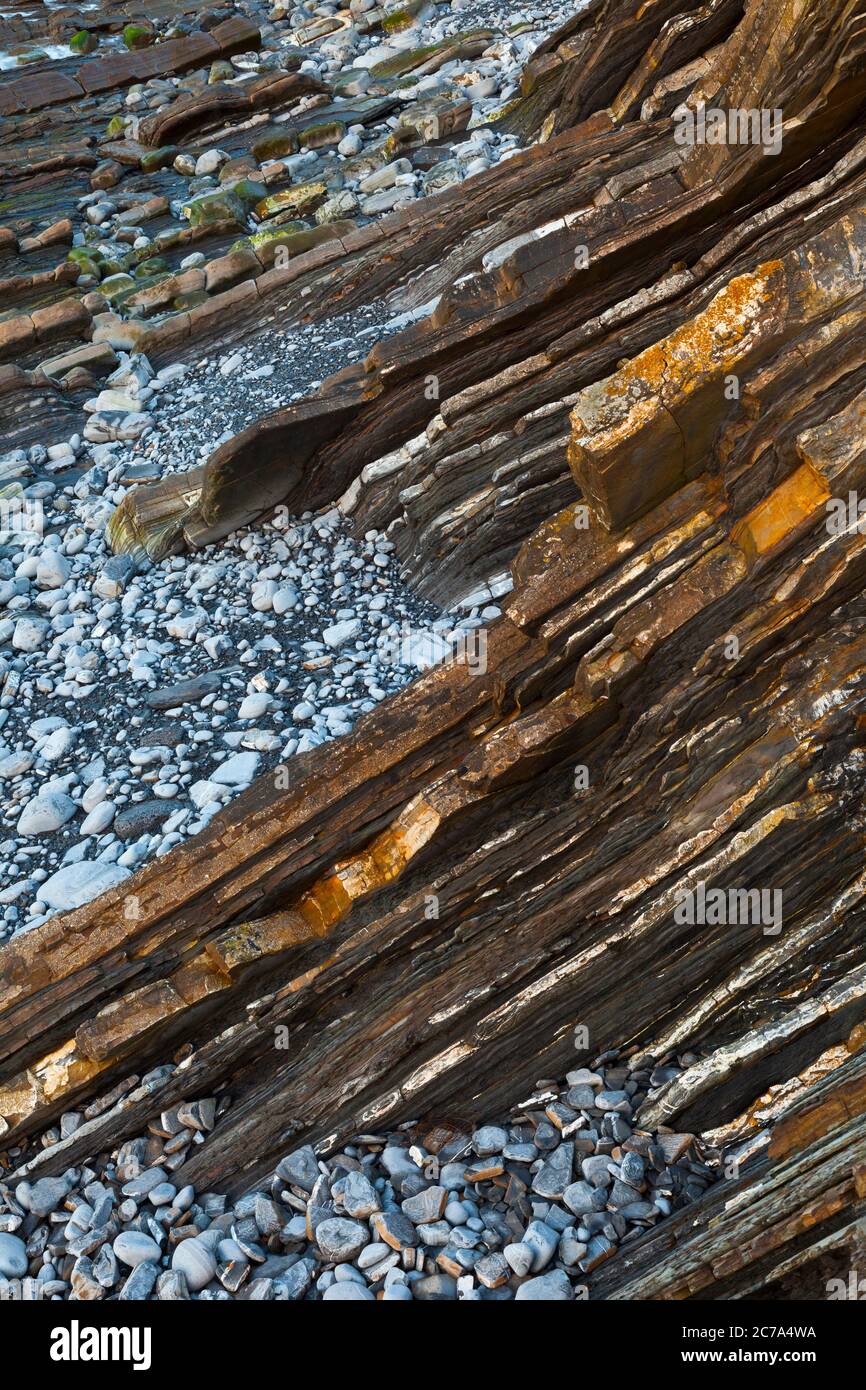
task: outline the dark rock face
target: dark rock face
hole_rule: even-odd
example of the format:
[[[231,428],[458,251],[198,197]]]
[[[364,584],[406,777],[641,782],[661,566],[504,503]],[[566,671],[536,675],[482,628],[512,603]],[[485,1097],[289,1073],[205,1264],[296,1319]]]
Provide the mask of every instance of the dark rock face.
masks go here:
[[[621,1046],[649,1059],[661,1088],[637,1118],[680,1134],[716,1130],[740,1165],[665,1228],[606,1262],[597,1290],[606,1298],[743,1297],[808,1265],[862,1216],[865,1193],[863,770],[866,709],[866,538],[860,529],[859,488],[866,490],[866,113],[860,77],[866,37],[843,0],[638,4],[636,0],[596,0],[537,52],[503,124],[543,139],[473,181],[314,246],[198,302],[152,321],[85,309],[77,297],[0,323],[3,397],[58,408],[31,354],[57,338],[130,334],[155,362],[253,338],[265,312],[295,323],[391,294],[406,309],[437,299],[435,308],[319,388],[225,442],[198,470],[130,492],[110,522],[117,551],[153,557],[210,544],[274,508],[338,506],[358,530],[388,531],[410,583],[443,603],[496,597],[502,609],[474,650],[427,672],[332,745],[296,757],[284,788],[260,778],[192,841],[100,898],[0,950],[1,1111],[10,1140],[25,1138],[185,1041],[196,1048],[178,1088],[201,1095],[228,1084],[236,1102],[215,1136],[189,1156],[180,1180],[251,1187],[280,1157],[288,1124],[299,1146],[439,1111],[471,1095],[470,1118],[487,1118],[534,1082]],[[152,119],[144,143],[178,139],[233,110],[215,88]],[[767,113],[762,139],[702,140],[698,111]],[[548,1159],[538,1190],[559,1196],[570,1174]],[[74,1140],[52,1162],[60,1172],[87,1151]],[[673,1051],[694,1057],[683,1074],[664,1072]],[[4,109],[27,110],[23,77]],[[128,1134],[145,1117],[144,1102],[124,1115]],[[290,1029],[291,1049],[274,1049],[276,1028]],[[184,699],[178,689],[158,693],[163,709]],[[122,57],[142,63],[167,44]],[[98,1138],[119,1138],[108,1115]]]
[[[105,58],[93,58],[81,64],[73,74],[53,73],[29,74],[0,85],[0,116],[9,116],[40,110],[47,106],[62,105],[152,78],[180,72],[257,47],[260,35],[254,25],[240,18],[232,18],[225,21],[210,32],[168,41],[157,46],[137,48],[130,53],[117,53]]]

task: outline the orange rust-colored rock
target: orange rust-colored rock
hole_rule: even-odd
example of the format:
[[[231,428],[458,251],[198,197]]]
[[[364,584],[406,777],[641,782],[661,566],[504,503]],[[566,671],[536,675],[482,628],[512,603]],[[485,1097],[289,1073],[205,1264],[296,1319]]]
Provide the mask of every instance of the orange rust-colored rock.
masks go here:
[[[749,560],[753,561],[768,552],[786,536],[813,516],[818,509],[822,509],[830,494],[826,481],[809,464],[802,464],[763,502],[737,524],[732,533],[732,541],[741,547]]]

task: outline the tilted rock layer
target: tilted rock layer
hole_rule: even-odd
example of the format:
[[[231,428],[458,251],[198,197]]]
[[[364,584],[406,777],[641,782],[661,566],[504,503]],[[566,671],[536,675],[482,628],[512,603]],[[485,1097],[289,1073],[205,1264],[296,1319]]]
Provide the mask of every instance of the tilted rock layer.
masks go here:
[[[820,1257],[851,1261],[866,1210],[862,1145],[866,887],[862,868],[866,690],[866,547],[857,492],[866,485],[866,117],[863,8],[840,0],[703,5],[598,0],[542,46],[502,122],[538,142],[474,181],[400,213],[231,293],[234,335],[253,339],[260,313],[323,315],[385,293],[406,310],[438,296],[435,308],[301,400],[248,427],[184,481],[139,487],[111,521],[116,547],[139,555],[212,543],[273,508],[337,505],[359,530],[386,531],[411,583],[441,604],[496,591],[504,611],[477,646],[428,671],[328,747],[296,757],[286,789],[258,780],[200,836],[97,900],[14,941],[0,952],[0,1001],[6,1050],[0,1100],[10,1146],[190,1041],[196,1048],[159,1103],[230,1089],[235,1102],[214,1134],[179,1169],[180,1182],[254,1188],[293,1143],[331,1152],[350,1135],[459,1106],[471,1121],[505,1109],[536,1080],[615,1047],[656,1059],[686,1052],[694,1059],[637,1118],[683,1132],[718,1131],[734,1159],[726,1177],[670,1222],[607,1260],[592,1297],[729,1297],[785,1289]],[[707,105],[781,111],[781,148],[682,141],[683,111]],[[148,329],[148,353],[203,351],[217,324],[180,313]],[[141,1130],[144,1100],[102,1120],[98,1137],[115,1144]],[[47,1150],[40,1171],[57,1172],[93,1151],[94,1132]]]

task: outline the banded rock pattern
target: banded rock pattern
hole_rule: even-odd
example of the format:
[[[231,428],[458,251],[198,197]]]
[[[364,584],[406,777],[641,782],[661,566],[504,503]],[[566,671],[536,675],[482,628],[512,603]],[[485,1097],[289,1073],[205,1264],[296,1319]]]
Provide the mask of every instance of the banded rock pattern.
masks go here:
[[[138,487],[115,512],[109,531],[119,552],[153,557],[212,544],[276,508],[338,507],[357,529],[386,532],[413,588],[445,606],[473,593],[496,596],[504,612],[486,631],[486,648],[433,667],[329,746],[296,757],[287,789],[260,778],[196,838],[95,901],[14,940],[0,951],[0,1003],[6,1046],[0,1093],[6,1144],[22,1146],[59,1115],[192,1043],[182,1075],[168,1079],[159,1105],[229,1090],[234,1102],[215,1132],[184,1161],[177,1181],[244,1192],[264,1180],[290,1146],[333,1152],[351,1135],[459,1108],[470,1124],[503,1112],[536,1081],[605,1052],[694,1059],[638,1112],[638,1123],[718,1138],[738,1170],[594,1271],[592,1298],[780,1296],[857,1247],[866,1210],[862,1147],[864,956],[863,800],[866,547],[855,504],[866,470],[866,164],[862,8],[845,0],[752,3],[598,0],[547,40],[523,74],[521,95],[496,119],[533,144],[460,189],[444,190],[224,291],[233,341],[254,342],[265,315],[300,323],[386,296],[396,310],[436,305],[305,397],[246,427],[192,472]],[[683,143],[681,102],[782,112],[782,146]],[[157,363],[200,353],[227,334],[214,302],[143,324],[138,342]],[[139,1132],[150,1113],[143,1098],[37,1155],[35,1172],[54,1172]],[[740,903],[757,892],[760,911],[683,914],[682,900]]]

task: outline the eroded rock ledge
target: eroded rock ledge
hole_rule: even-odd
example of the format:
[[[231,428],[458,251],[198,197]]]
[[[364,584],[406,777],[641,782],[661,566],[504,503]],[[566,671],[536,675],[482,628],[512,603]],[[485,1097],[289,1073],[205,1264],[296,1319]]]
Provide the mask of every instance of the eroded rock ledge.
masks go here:
[[[231,291],[235,334],[252,335],[263,308],[290,317],[388,293],[405,306],[440,295],[436,309],[305,400],[229,440],[187,484],[139,488],[113,521],[118,547],[152,552],[212,542],[274,506],[339,505],[358,527],[388,529],[413,584],[443,602],[508,570],[511,587],[480,664],[471,654],[433,669],[335,743],[295,759],[287,790],[260,779],[202,836],[101,899],[15,940],[0,952],[0,1005],[6,1044],[0,1100],[9,1145],[189,1041],[197,1050],[160,1103],[230,1087],[235,1102],[216,1133],[180,1170],[181,1180],[246,1189],[303,1141],[329,1149],[349,1134],[459,1105],[469,1119],[486,1116],[574,1062],[575,1027],[587,1028],[585,1056],[628,1045],[657,1057],[685,1047],[698,1058],[646,1117],[685,1130],[721,1130],[740,1167],[690,1209],[608,1262],[601,1297],[742,1297],[775,1286],[861,1239],[866,1202],[862,1145],[864,950],[863,808],[866,548],[855,505],[866,471],[866,193],[862,18],[847,3],[659,4],[594,3],[547,48],[510,119],[548,138],[477,180],[475,199],[446,195],[384,220],[368,235]],[[783,147],[680,145],[673,108],[680,100],[783,111]],[[778,916],[686,919],[680,905],[712,891],[780,894]],[[215,326],[161,322],[146,351],[199,349]],[[140,1128],[145,1111],[130,1105],[100,1129],[113,1144]],[[41,1172],[57,1171],[86,1152],[76,1137],[40,1159]],[[289,1028],[290,1049],[274,1048],[275,1028]]]

